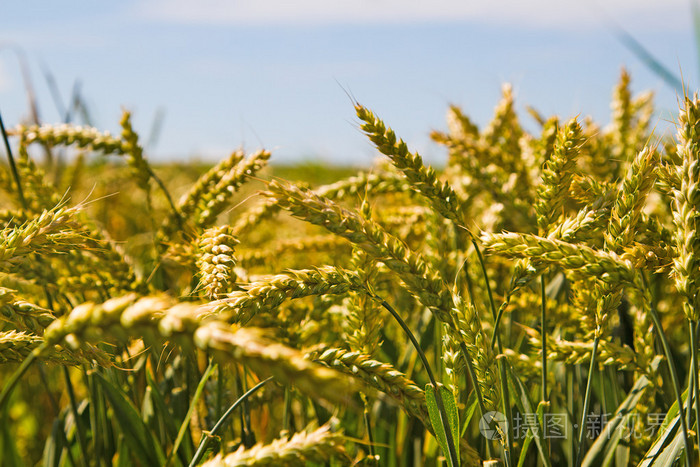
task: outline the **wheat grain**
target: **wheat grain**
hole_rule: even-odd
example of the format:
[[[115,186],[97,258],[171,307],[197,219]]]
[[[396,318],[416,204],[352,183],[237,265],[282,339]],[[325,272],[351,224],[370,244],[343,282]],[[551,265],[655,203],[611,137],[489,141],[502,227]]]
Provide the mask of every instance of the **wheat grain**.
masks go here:
[[[331,459],[344,459],[347,463],[349,459],[344,447],[344,437],[338,433],[333,433],[327,424],[313,431],[296,433],[289,438],[283,438],[277,439],[266,445],[260,443],[249,449],[242,446],[236,451],[225,456],[219,455],[202,465],[208,467],[259,466],[272,466],[279,465],[298,466],[302,467],[311,463],[329,463]]]
[[[459,199],[453,189],[447,183],[439,181],[434,170],[425,166],[420,155],[410,152],[404,142],[397,138],[396,134],[369,110],[357,103],[355,107],[358,118],[364,122],[361,127],[380,152],[390,157],[395,166],[402,171],[410,183],[411,187],[425,196],[437,212],[449,219],[459,226],[464,226],[465,222],[461,208]]]
[[[679,115],[677,152],[682,162],[674,168],[680,181],[680,187],[673,190],[673,201],[672,208],[673,220],[676,227],[675,238],[676,254],[673,268],[676,285],[680,293],[686,297],[688,301],[684,305],[684,311],[691,320],[698,320],[700,316],[700,299],[698,295],[700,276],[698,269],[700,257],[700,244],[697,240],[697,229],[698,207],[700,203],[700,191],[697,186],[700,181],[700,150],[698,146],[700,139],[700,106],[696,96],[693,100],[686,98],[684,107]]]
[[[533,258],[542,262],[560,266],[569,271],[577,277],[586,278],[598,278],[605,283],[613,285],[622,284],[634,284],[635,269],[632,264],[613,253],[593,249],[582,244],[574,244],[554,239],[545,238],[530,234],[520,234],[512,232],[500,234],[492,234],[484,232],[480,238],[488,250],[510,257]]]
[[[555,222],[566,199],[573,176],[573,170],[582,145],[584,140],[580,126],[574,118],[568,122],[558,133],[553,148],[552,156],[547,160],[541,175],[542,181],[538,189],[538,201],[535,206],[537,214],[537,222],[541,233],[547,233],[551,225]]]
[[[203,289],[207,298],[212,299],[216,298],[230,290],[231,285],[236,279],[234,268],[236,264],[236,259],[234,255],[234,247],[239,243],[230,233],[230,226],[209,228],[199,237],[198,247],[201,252],[197,261],[200,277],[199,287]]]

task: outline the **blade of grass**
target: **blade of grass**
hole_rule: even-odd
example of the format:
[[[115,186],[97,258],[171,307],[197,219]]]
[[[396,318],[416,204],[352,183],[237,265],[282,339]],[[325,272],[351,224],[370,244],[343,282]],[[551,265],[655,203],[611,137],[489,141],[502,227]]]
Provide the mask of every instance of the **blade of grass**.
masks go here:
[[[202,394],[207,381],[217,366],[213,362],[211,358],[209,364],[202,377],[197,387],[194,395],[191,401],[186,415],[181,425],[176,439],[167,461],[166,466],[172,465],[176,453],[187,431],[193,413]]]
[[[628,426],[628,422],[632,417],[634,409],[641,399],[645,390],[652,384],[646,376],[642,375],[635,383],[625,400],[620,404],[612,418],[606,423],[598,437],[591,446],[583,460],[582,466],[587,467],[592,467],[605,464],[603,459],[608,459],[614,455],[615,451],[620,443],[621,438]],[[662,357],[657,356],[650,366],[655,372],[662,360]]]
[[[684,416],[682,399],[679,380],[674,363],[674,361],[670,346],[663,330],[660,318],[652,301],[649,296],[647,303],[657,337],[661,343],[669,371],[671,376],[673,389],[675,394],[679,413],[685,451],[691,453],[691,445],[689,440],[688,427]],[[640,289],[647,292],[649,291],[648,282],[644,274],[640,274],[642,285]],[[691,467],[691,462],[689,456],[686,456],[686,467]]]
[[[513,387],[514,394],[519,394],[520,397],[515,399],[515,403],[523,414],[537,414],[537,427],[528,426],[528,433],[535,441],[540,457],[540,461],[547,467],[551,467],[551,460],[549,456],[548,446],[544,430],[544,414],[546,403],[540,402],[536,410],[533,407],[532,401],[526,387],[518,377],[509,365],[509,382]],[[522,464],[524,456],[527,450],[527,446],[523,445],[518,465]]]
[[[52,393],[43,363],[38,361],[37,369],[38,368],[40,378],[44,387],[55,416],[55,422],[52,428],[52,437],[59,436],[58,444],[54,443],[56,447],[56,454],[57,458],[56,462],[59,462],[63,448],[69,445],[66,436],[65,423],[61,416],[61,411],[55,398]],[[66,448],[65,450],[68,460],[72,466],[77,465],[71,450]]]
[[[380,300],[383,307],[394,317],[413,345],[422,362],[427,373],[430,381],[433,387],[439,387],[428,361],[418,342],[409,327],[397,312],[385,301],[373,294],[375,299]],[[459,465],[459,457],[456,450],[456,445],[452,435],[452,430],[449,425],[449,419],[447,415],[446,410],[442,396],[438,390],[435,394],[435,400],[440,416],[445,434],[446,434],[448,447],[452,465]]]
[[[20,178],[12,152],[9,142],[9,139],[2,119],[2,115],[0,113],[0,130],[2,134],[3,139],[6,153],[10,167],[17,189],[17,195],[23,210],[27,211],[27,204],[23,193],[22,186]]]
[[[463,418],[464,420],[460,432],[460,437],[464,436],[467,428],[477,408],[478,402],[475,391],[473,389],[467,398],[466,407]]]
[[[689,338],[691,351],[692,379],[694,387],[693,390],[695,405],[695,411],[696,427],[700,426],[700,384],[698,372],[698,353],[697,346],[698,348],[697,335],[697,321],[689,320]],[[700,455],[700,436],[696,436],[696,440],[698,444],[698,452]],[[688,427],[692,426],[689,422]]]
[[[598,347],[600,339],[599,333],[597,331],[594,340],[591,355],[591,359],[587,377],[587,382],[584,400],[584,404],[582,409],[578,440],[578,446],[575,467],[580,467],[583,458],[586,427],[586,419],[590,401],[590,397],[592,390],[592,385],[593,373],[596,367],[595,368]]]
[[[145,372],[148,387],[151,389],[151,395],[156,408],[156,415],[161,419],[164,428],[165,434],[169,440],[176,440],[178,433],[178,427],[176,421],[166,403],[165,398],[159,388],[157,383],[149,370]],[[185,459],[188,458],[191,453],[182,453],[181,456],[186,458],[184,459],[181,458],[184,464]]]
[[[38,347],[23,360],[21,364],[5,384],[2,391],[0,394],[0,411],[4,410],[14,389],[23,375],[24,375],[31,365],[48,346],[43,344]]]
[[[547,350],[546,343],[547,339],[546,328],[546,291],[544,274],[540,277],[541,281],[541,324],[542,346],[542,366],[541,389],[542,394],[541,399],[543,403],[547,403]]]
[[[680,93],[682,93],[684,86],[682,81],[666,67],[645,47],[634,37],[617,24],[614,31],[619,41],[641,60],[647,67],[651,71],[661,78],[665,83]]]
[[[87,467],[89,453],[87,447],[87,433],[86,433],[80,416],[79,415],[77,402],[73,385],[70,379],[70,375],[66,366],[63,366],[62,368],[70,403],[70,408],[76,423],[76,431],[79,444],[82,453],[81,460],[83,465]]]
[[[492,348],[494,339],[497,343],[500,356],[498,360],[503,407],[504,412],[507,418],[507,445],[504,450],[506,467],[511,467],[511,454],[513,451],[513,419],[507,380],[507,373],[505,365],[506,358],[503,354],[503,347],[498,329],[494,326],[494,334],[492,340]],[[497,313],[485,262],[476,240],[471,240],[476,253],[484,279],[491,310],[494,321],[497,319]]]
[[[439,393],[442,398],[452,433],[452,440],[459,439],[459,422],[456,402],[453,393],[443,385],[436,387],[429,383],[425,387],[426,401],[426,405],[428,409],[430,419],[438,441],[444,453],[449,452],[448,437],[441,419],[441,415],[438,408],[437,398]],[[459,466],[459,457],[455,465],[452,459],[448,457],[448,464],[452,467]]]
[[[655,441],[647,451],[642,461],[640,462],[638,467],[648,467],[655,464],[661,455],[670,447],[675,444],[676,439],[680,438],[683,434],[678,429],[681,418],[678,410],[679,406],[675,401],[668,411],[660,428]],[[682,397],[687,397],[687,391]]]
[[[98,465],[103,463],[103,459],[105,456],[103,452],[102,438],[105,432],[105,428],[101,424],[102,421],[99,416],[100,408],[102,401],[97,390],[97,386],[89,373],[85,372],[84,375],[84,382],[90,402],[89,407],[91,432],[93,433],[92,440],[92,450],[94,458],[98,460]]]
[[[374,437],[372,428],[371,415],[371,407],[369,401],[367,397],[364,393],[360,393],[363,404],[363,420],[368,440],[369,458],[374,460],[374,465],[378,459],[375,452],[374,443]]]
[[[51,434],[44,446],[44,450],[42,464],[45,467],[58,467],[60,464],[61,454],[64,448],[65,443],[63,441],[65,434],[63,430],[63,425],[60,418],[55,418],[52,427]],[[70,465],[75,465],[73,461]],[[67,452],[71,452],[68,449]]]
[[[274,377],[269,377],[250,389],[232,404],[217,422],[210,432],[203,435],[197,450],[188,467],[194,467],[199,462],[207,447],[211,439],[214,438],[223,427],[235,410],[235,409],[268,382],[272,380]]]
[[[665,467],[675,465],[678,460],[686,452],[683,447],[683,438],[680,432],[677,432],[671,441],[671,443],[664,448],[656,459],[650,464],[650,467]],[[685,456],[686,462],[688,459],[687,455]]]
[[[120,425],[123,438],[121,450],[127,448],[147,465],[164,465],[166,460],[160,446],[156,441],[142,419],[133,403],[125,396],[122,390],[118,388],[100,374],[95,372],[95,377],[102,387],[113,409],[114,417]]]

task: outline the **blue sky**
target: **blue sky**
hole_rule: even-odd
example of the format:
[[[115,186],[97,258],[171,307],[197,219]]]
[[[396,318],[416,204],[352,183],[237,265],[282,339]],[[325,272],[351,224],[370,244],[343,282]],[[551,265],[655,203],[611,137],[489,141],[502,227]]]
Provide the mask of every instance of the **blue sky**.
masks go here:
[[[498,100],[502,83],[512,82],[524,126],[536,128],[523,109],[530,104],[546,115],[592,115],[600,124],[608,124],[610,94],[623,65],[632,73],[633,91],[655,90],[659,109],[658,126],[663,131],[677,106],[675,94],[616,39],[611,25],[613,21],[626,29],[673,71],[681,70],[691,89],[699,82],[689,0],[528,1],[416,0],[302,0],[298,1],[152,0],[111,2],[38,0],[31,2],[5,2],[0,22],[0,108],[6,125],[14,125],[28,115],[21,73],[13,47],[20,47],[26,56],[44,122],[58,122],[61,118],[51,97],[42,69],[50,70],[66,102],[77,79],[81,82],[81,93],[89,105],[98,128],[117,132],[121,109],[133,110],[135,127],[145,136],[158,109],[165,114],[160,139],[149,155],[154,160],[202,158],[215,161],[241,146],[253,150],[263,146],[273,151],[273,161],[321,160],[345,164],[368,164],[376,154],[359,131],[347,90],[395,129],[399,135],[434,164],[444,161],[444,151],[429,141],[429,130],[445,128],[444,117],[448,104],[458,104],[481,125],[486,125]]]

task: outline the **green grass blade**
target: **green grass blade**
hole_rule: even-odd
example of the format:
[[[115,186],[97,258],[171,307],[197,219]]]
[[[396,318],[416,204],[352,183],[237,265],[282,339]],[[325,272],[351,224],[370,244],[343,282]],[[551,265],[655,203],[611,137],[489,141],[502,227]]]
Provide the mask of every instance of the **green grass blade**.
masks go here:
[[[170,454],[166,465],[172,465],[174,455],[177,451],[187,431],[193,413],[202,394],[207,381],[217,366],[216,366],[211,359],[209,364],[196,389],[195,393],[190,403],[189,408],[179,430],[177,438]]]
[[[547,404],[543,403],[538,404],[537,409],[535,410],[530,396],[526,387],[513,371],[511,367],[508,367],[509,380],[513,393],[520,397],[515,397],[516,405],[522,414],[537,414],[537,422],[536,433],[533,433],[532,427],[528,427],[528,434],[533,437],[537,447],[541,461],[547,467],[551,467],[551,462],[548,451],[543,426],[544,411]],[[518,463],[519,466],[523,460],[523,453],[527,451],[527,447],[524,443]],[[528,445],[530,442],[526,440]]]
[[[82,465],[87,466],[88,463],[87,433],[81,419],[78,409],[78,404],[68,370],[65,366],[62,368],[65,381],[65,385],[69,396],[70,408],[74,418],[76,426],[76,433],[81,451],[81,457]]]
[[[148,385],[145,389],[140,409],[141,416],[145,423],[154,431],[156,431],[158,427],[157,420],[157,410],[154,404],[152,393],[152,389]],[[162,445],[163,439],[159,439]]]
[[[648,465],[651,467],[665,467],[673,465],[684,455],[684,444],[682,432],[679,431],[674,435],[669,444],[666,445],[658,456]]]
[[[464,418],[460,434],[463,437],[478,406],[478,401],[476,391],[472,390],[469,394],[466,403],[466,408],[464,414]]]
[[[683,420],[679,414],[678,405],[675,401],[667,413],[657,435],[656,440],[648,450],[642,460],[638,465],[640,467],[649,467],[653,465],[663,465],[656,462],[661,458],[667,456],[670,452],[674,452],[678,449],[677,444],[679,437],[682,441],[683,434],[683,430],[678,428]],[[683,395],[684,402],[687,397],[687,390]]]
[[[137,458],[143,461],[144,465],[163,465],[166,459],[160,447],[139,414],[132,402],[127,398],[122,391],[98,373],[94,374],[102,387],[107,398],[112,406],[114,417],[121,428],[121,432],[124,437],[123,442]],[[120,448],[120,453],[124,452]]]
[[[7,407],[8,402],[12,393],[19,381],[39,355],[45,350],[46,346],[43,344],[35,349],[24,359],[19,367],[13,372],[8,381],[6,381],[0,394],[0,411],[4,411]]]
[[[146,371],[146,378],[154,406],[155,412],[159,417],[163,424],[167,435],[170,440],[175,440],[178,433],[178,426],[176,421],[166,403],[164,397],[150,371]]]
[[[651,383],[645,376],[641,376],[635,383],[628,396],[620,405],[617,409],[614,415],[605,425],[603,429],[588,451],[583,460],[582,466],[587,467],[592,467],[600,465],[605,465],[607,460],[612,459],[631,418],[632,418],[634,409]],[[659,355],[652,364],[653,369],[657,369],[662,359]]]
[[[51,434],[44,446],[44,451],[42,461],[42,465],[45,467],[58,467],[60,462],[61,454],[63,447],[61,432],[62,432],[62,424],[60,418],[55,418],[53,424]]]
[[[684,418],[683,403],[684,397],[681,393],[679,379],[675,367],[673,355],[668,340],[665,335],[661,321],[655,306],[651,302],[648,311],[651,318],[654,324],[654,329],[661,344],[672,381],[672,386],[676,399],[675,406],[677,411],[680,415],[681,431],[683,436],[685,451],[690,452],[692,448],[689,438],[689,429]],[[647,281],[643,273],[641,276],[643,288],[648,289]],[[686,457],[686,466],[690,467],[691,463],[689,457]],[[668,420],[671,412],[670,409],[666,419]]]
[[[690,380],[693,381],[693,388],[689,393],[694,395],[690,398],[695,402],[694,408],[696,417],[696,424],[700,423],[700,376],[698,373],[698,366],[697,333],[696,334],[697,321],[689,320],[689,341],[691,349],[691,364],[692,366],[690,372],[691,377]],[[699,453],[700,451],[700,437],[696,436],[696,440]],[[688,415],[690,415],[692,411],[688,408]],[[688,427],[692,426],[690,422],[688,422]]]
[[[652,55],[650,51],[646,48],[630,34],[618,26],[615,33],[622,44],[638,57],[647,67],[651,71],[661,78],[667,85],[675,89],[677,92],[682,93],[684,88],[683,82],[679,78]]]
[[[597,368],[596,363],[597,351],[600,339],[599,335],[596,334],[594,338],[593,347],[591,354],[591,359],[587,376],[587,380],[583,407],[581,413],[581,420],[579,426],[578,446],[575,466],[579,467],[583,459],[583,454],[585,451],[585,440],[584,436],[586,431],[586,427],[585,423],[588,413],[592,388],[592,381],[594,376],[594,372]]]
[[[451,432],[453,441],[456,442],[459,438],[459,423],[457,405],[453,394],[445,386],[441,385],[436,389],[430,382],[425,388],[426,404],[428,409],[430,420],[436,435],[439,445],[447,457],[449,466],[453,466],[453,461],[449,455],[450,449],[447,433],[445,431],[443,422],[437,400],[438,395],[437,390],[442,398],[449,428]],[[457,466],[459,466],[459,458],[457,458]]]
[[[517,467],[523,467],[525,464],[525,462],[528,458],[527,453],[530,446],[534,438],[531,431],[528,430],[522,443],[520,454],[518,460]]]
[[[125,442],[123,434],[120,438],[118,445],[118,449],[117,462],[115,463],[115,467],[130,467],[130,462],[131,462],[130,458],[128,444]]]
[[[92,438],[92,451],[91,456],[98,459],[106,458],[108,454],[106,438],[110,437],[109,423],[106,416],[107,409],[105,406],[105,402],[101,392],[92,375],[88,371],[84,378],[88,392],[88,396],[90,401],[89,409],[90,413],[90,422]]]
[[[209,442],[225,424],[236,408],[265,384],[273,379],[273,377],[269,377],[262,381],[249,390],[238,399],[232,405],[222,416],[208,434],[203,434],[200,444],[192,460],[189,465],[189,467],[194,467],[199,461],[204,453]]]

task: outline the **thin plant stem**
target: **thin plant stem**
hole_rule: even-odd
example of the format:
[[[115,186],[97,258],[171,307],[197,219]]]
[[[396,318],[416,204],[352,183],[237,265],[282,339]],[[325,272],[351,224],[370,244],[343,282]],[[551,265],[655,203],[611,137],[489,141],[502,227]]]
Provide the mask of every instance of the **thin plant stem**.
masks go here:
[[[257,391],[265,384],[273,379],[273,377],[269,377],[262,381],[250,389],[239,398],[235,403],[231,405],[217,422],[210,432],[203,435],[197,450],[188,467],[193,467],[198,463],[205,451],[211,439],[214,438],[227,421],[236,408],[244,401]]]
[[[71,449],[67,448],[68,442],[65,431],[65,420],[61,419],[61,411],[57,401],[53,395],[47,378],[45,369],[42,363],[40,361],[37,366],[42,383],[45,387],[48,398],[53,409],[61,429],[57,430],[60,434],[61,440],[66,447],[64,449],[71,465],[77,465]]]
[[[679,413],[679,418],[682,426],[684,446],[686,453],[686,467],[691,467],[690,454],[691,456],[690,444],[688,432],[688,427],[686,423],[682,398],[678,376],[673,361],[671,349],[665,334],[658,314],[651,300],[649,302],[649,313],[652,319],[659,341],[661,342],[664,354],[670,373]],[[645,275],[641,274],[643,290],[648,290],[648,284]]]
[[[541,390],[541,398],[543,405],[543,413],[547,411],[548,396],[547,385],[547,333],[546,322],[547,324],[546,315],[547,310],[546,307],[546,288],[544,275],[540,275],[541,291],[541,325],[542,347],[542,355],[541,359],[542,365]],[[549,441],[546,436],[544,440],[546,445],[544,449],[549,450]]]
[[[374,442],[370,417],[370,409],[369,402],[366,395],[362,392],[361,396],[363,403],[363,420],[365,425],[365,429],[367,433],[368,439],[369,456],[373,459],[373,464],[377,465],[376,464],[377,459],[375,455]]]
[[[223,409],[223,404],[224,382],[225,375],[222,369],[222,364],[217,367],[217,378],[216,382],[217,386],[216,397],[216,416],[219,417],[222,415]],[[209,355],[206,356],[209,357]]]
[[[513,276],[509,287],[506,291],[503,301],[496,314],[494,321],[494,333],[491,339],[490,345],[493,350],[496,341],[496,337],[498,334],[499,326],[504,313],[512,298],[512,294],[516,291],[518,287],[513,281],[516,278]]]
[[[283,430],[289,431],[290,427],[290,419],[289,415],[291,408],[291,393],[289,388],[285,387],[284,392],[284,406],[282,426]]]
[[[541,282],[541,324],[542,346],[542,380],[541,384],[542,394],[542,402],[547,402],[547,350],[546,341],[547,337],[546,328],[546,301],[545,282],[544,275],[540,276]]]
[[[486,268],[484,260],[479,247],[475,240],[472,241],[473,245],[477,255],[484,278],[488,298],[494,321],[496,320],[497,314],[494,301]],[[500,347],[500,338],[497,338]],[[493,333],[497,336],[499,334]]]
[[[508,388],[506,367],[505,366],[505,356],[503,356],[498,359],[499,372],[501,377],[501,390],[502,394],[503,408],[507,416],[506,430],[507,440],[507,446],[504,447],[504,453],[505,463],[507,467],[511,466],[511,454],[514,448],[513,443],[514,435],[512,422],[513,418]]]
[[[498,359],[498,363],[501,380],[501,390],[502,394],[503,408],[507,418],[507,445],[504,450],[504,454],[506,466],[511,466],[510,455],[513,451],[513,441],[514,435],[512,422],[513,418],[509,395],[504,357]],[[484,259],[482,255],[479,247],[474,239],[472,243],[477,255],[484,279],[490,306],[494,322],[497,318],[497,313],[488,275]],[[496,328],[494,330],[494,338],[497,343],[499,354],[503,355],[503,349],[501,339]]]
[[[454,466],[459,465],[455,441],[452,436],[452,432],[450,428],[443,400],[438,385],[428,361],[418,342],[409,327],[396,311],[385,301],[375,296],[376,299],[381,300],[381,306],[385,308],[396,320],[414,346],[425,368],[432,386],[435,388],[435,396],[436,402],[448,443],[449,455]]]
[[[71,381],[69,372],[66,366],[62,366],[63,374],[66,382],[66,386],[69,397],[71,411],[75,420],[76,426],[76,432],[78,440],[82,453],[81,461],[84,466],[88,466],[88,451],[82,421],[79,416],[77,402],[73,386]]]
[[[465,359],[468,372],[476,395],[479,408],[482,418],[487,413],[485,405],[474,367],[465,345],[464,342],[460,342],[460,349]],[[492,455],[491,440],[487,439],[485,444],[487,457],[491,457]]]
[[[584,404],[582,409],[578,440],[578,448],[575,466],[580,467],[584,451],[584,435],[586,431],[586,421],[587,413],[589,408],[591,391],[592,391],[592,378],[595,367],[598,347],[600,339],[599,333],[597,331],[594,340],[589,369],[587,379],[586,390],[584,398]]]
[[[2,118],[0,113],[0,131],[1,131],[10,167],[17,189],[18,197],[23,210],[27,211],[27,204],[23,192],[20,178],[13,155],[10,147],[9,140]]]
[[[567,405],[568,415],[569,413],[571,418],[567,417],[571,424],[572,433],[574,429],[573,416],[575,412],[575,402],[574,377],[575,379],[574,370],[571,366],[566,366]],[[569,439],[570,443],[569,448],[571,454],[568,459],[569,463],[568,462],[569,467],[573,467],[574,460],[573,456],[575,452],[575,439],[572,435]]]
[[[477,400],[480,413],[482,417],[487,413],[482,393],[478,381],[472,360],[469,354],[465,343],[463,339],[459,339],[460,350],[465,360],[467,369]],[[465,273],[464,275],[467,286],[467,292],[472,304],[475,308],[473,296],[473,292],[471,280],[466,268],[464,268]],[[491,459],[492,455],[491,440],[487,439],[485,444],[487,457]],[[457,324],[455,322],[453,327],[458,328]]]
[[[693,403],[692,402],[694,395],[694,388],[695,386],[694,381],[695,375],[692,369],[695,365],[694,357],[695,358],[694,352],[692,352],[692,343],[691,346],[691,353],[690,366],[688,370],[688,383],[686,405],[686,423],[688,428],[692,429],[693,424],[692,423]],[[692,453],[689,452],[688,455],[692,457]]]
[[[173,214],[180,229],[184,229],[183,221],[182,217],[175,204],[170,194],[162,180],[155,173],[150,166],[151,165],[146,165],[149,174],[159,187],[165,196],[173,212]]]
[[[438,343],[442,343],[443,336],[442,335],[442,327],[439,321],[433,316],[432,319],[434,322],[434,342]],[[435,368],[438,375],[443,375],[443,361],[442,356],[440,352],[435,352]]]
[[[497,339],[499,326],[503,315],[505,310],[506,309],[510,299],[510,294],[507,294],[505,299],[503,303],[496,314],[494,321],[494,332],[491,339],[490,343],[490,347],[493,349],[495,345]]]
[[[245,431],[248,438],[248,442],[254,441],[254,436],[252,428],[250,411],[250,407],[247,398],[243,402],[242,412],[245,423],[246,431]],[[241,387],[241,392],[247,392],[247,381],[248,373],[246,365],[242,365],[242,370],[243,376],[240,381]]]
[[[693,392],[694,392],[696,426],[700,425],[700,384],[698,372],[698,353],[697,348],[698,344],[697,339],[697,321],[689,320],[690,343],[692,355],[691,359],[692,365],[692,377],[694,384]],[[698,444],[698,451],[700,454],[700,436],[696,436],[696,440]]]
[[[166,463],[168,467],[174,464],[178,450],[186,434],[189,427],[190,421],[195,410],[198,402],[204,390],[206,382],[214,371],[216,366],[213,359],[210,359],[209,363],[196,389],[185,417],[181,425],[169,456]]]
[[[243,406],[241,411],[239,414],[239,418],[241,437],[241,442],[245,447],[247,449],[251,447],[250,442],[250,436],[249,427],[247,423],[247,419],[245,414],[246,408],[246,402],[245,400],[242,402]],[[246,391],[244,384],[242,380],[246,375],[241,375],[242,369],[237,366],[236,369],[236,381],[239,386],[239,390],[243,393],[247,392]]]
[[[7,402],[11,394],[19,381],[29,368],[42,352],[48,348],[48,347],[45,343],[36,348],[24,359],[19,367],[12,375],[6,383],[0,395],[0,411]]]

